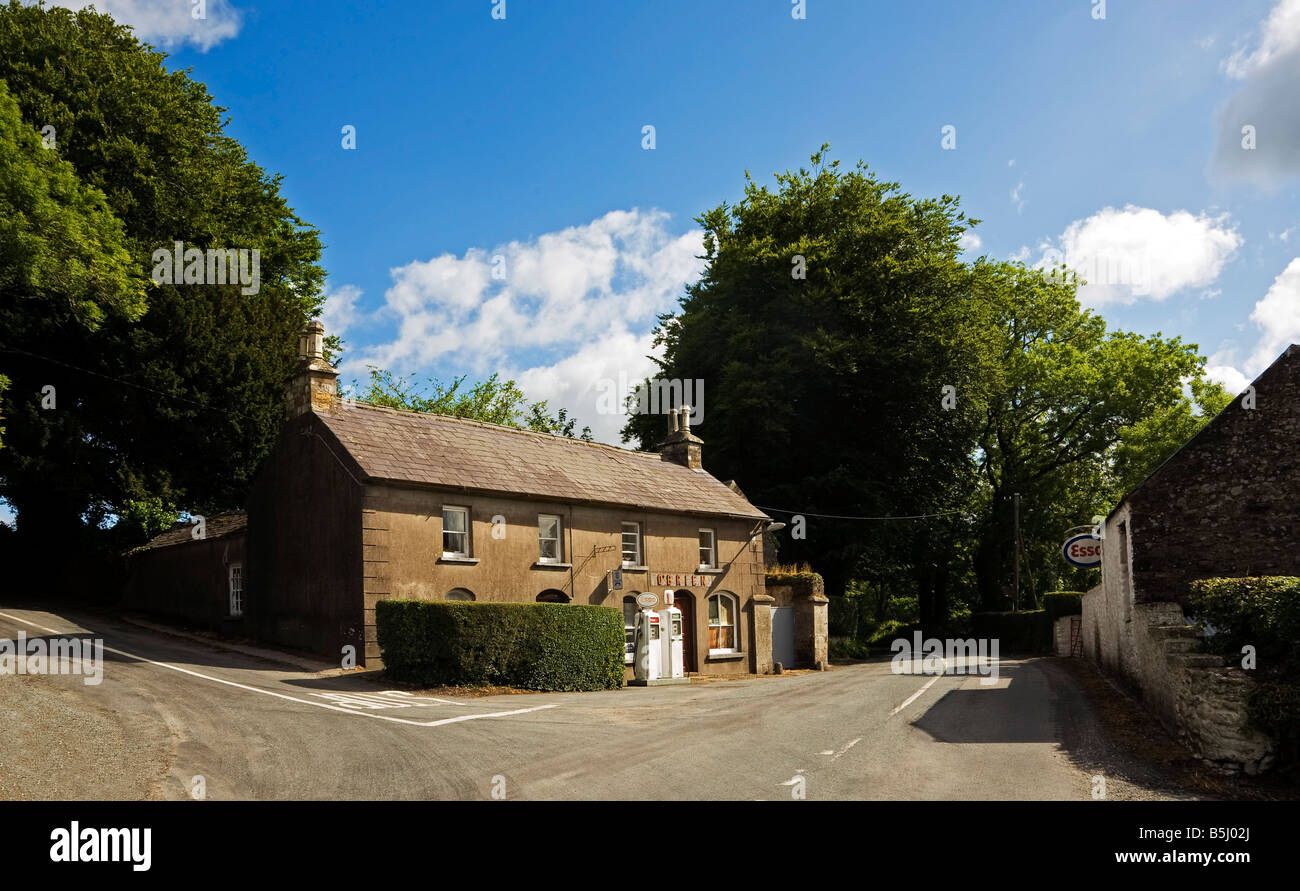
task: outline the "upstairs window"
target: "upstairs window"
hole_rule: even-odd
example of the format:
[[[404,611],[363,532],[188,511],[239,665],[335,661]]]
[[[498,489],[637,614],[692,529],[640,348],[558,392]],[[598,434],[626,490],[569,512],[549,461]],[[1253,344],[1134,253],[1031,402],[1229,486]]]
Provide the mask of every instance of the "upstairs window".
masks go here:
[[[641,523],[637,522],[623,522],[622,527],[622,562],[625,567],[643,566]]]
[[[442,509],[443,550],[444,556],[457,557],[469,557],[469,537],[468,508],[449,506]]]
[[[539,563],[561,563],[563,551],[561,536],[561,517],[554,515],[539,515]]]
[[[699,569],[716,569],[716,538],[714,529],[699,529]]]

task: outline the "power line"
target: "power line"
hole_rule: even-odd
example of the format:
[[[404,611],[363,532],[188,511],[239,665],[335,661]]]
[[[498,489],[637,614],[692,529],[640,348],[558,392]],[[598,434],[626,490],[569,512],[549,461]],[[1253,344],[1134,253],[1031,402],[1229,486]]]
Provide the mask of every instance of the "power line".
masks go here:
[[[0,352],[22,355],[56,364],[77,371],[168,398],[184,402],[202,409],[221,413],[256,422],[255,417],[237,411],[204,404],[179,395],[169,393],[144,385],[78,366],[56,359],[16,348],[0,348]]]

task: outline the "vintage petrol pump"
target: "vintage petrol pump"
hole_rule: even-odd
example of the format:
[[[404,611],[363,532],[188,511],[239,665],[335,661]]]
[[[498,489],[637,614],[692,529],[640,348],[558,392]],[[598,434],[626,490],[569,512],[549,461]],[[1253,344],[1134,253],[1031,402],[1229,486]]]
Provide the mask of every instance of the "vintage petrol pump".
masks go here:
[[[663,648],[661,629],[661,617],[647,606],[638,612],[634,635],[635,654],[634,671],[637,682],[658,681],[661,677],[661,663]]]
[[[681,611],[674,606],[669,606],[659,612],[663,628],[661,634],[662,654],[660,664],[661,676],[665,678],[684,678],[683,661],[683,624]]]

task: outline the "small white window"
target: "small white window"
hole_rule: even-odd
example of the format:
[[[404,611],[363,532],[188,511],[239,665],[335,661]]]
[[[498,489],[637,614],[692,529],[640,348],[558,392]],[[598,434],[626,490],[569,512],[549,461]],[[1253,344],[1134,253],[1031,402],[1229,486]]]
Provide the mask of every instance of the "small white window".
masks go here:
[[[711,596],[708,601],[709,611],[709,653],[727,653],[736,652],[736,600],[731,594],[720,593]]]
[[[625,567],[642,565],[641,523],[637,522],[623,522],[622,527],[622,562]]]
[[[244,603],[243,592],[243,585],[242,564],[232,564],[229,568],[229,599],[231,616],[242,616]]]
[[[539,531],[539,562],[546,563],[560,563],[563,552],[561,536],[561,517],[554,515],[539,515],[538,527]]]
[[[443,556],[460,557],[469,557],[468,508],[460,507],[443,507],[442,513],[443,543]]]
[[[711,569],[716,568],[715,532],[711,529],[699,529],[699,569]]]

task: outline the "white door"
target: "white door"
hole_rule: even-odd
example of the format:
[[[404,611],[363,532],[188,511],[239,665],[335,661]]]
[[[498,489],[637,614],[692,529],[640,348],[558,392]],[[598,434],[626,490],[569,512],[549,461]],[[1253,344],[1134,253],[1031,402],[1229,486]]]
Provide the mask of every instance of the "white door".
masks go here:
[[[793,667],[795,659],[794,634],[794,611],[793,607],[772,608],[772,654],[774,662],[780,662],[785,669]]]

